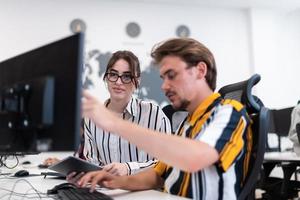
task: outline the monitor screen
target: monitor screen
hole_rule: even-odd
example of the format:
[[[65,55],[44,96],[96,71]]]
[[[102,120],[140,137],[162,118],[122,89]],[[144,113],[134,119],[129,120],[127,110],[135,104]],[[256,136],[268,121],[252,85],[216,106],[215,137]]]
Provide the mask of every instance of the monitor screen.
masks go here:
[[[0,154],[27,154],[36,153],[42,151],[64,151],[75,150],[78,146],[80,142],[80,126],[81,114],[80,110],[81,98],[81,82],[83,62],[83,34],[79,33],[14,57],[0,63]]]

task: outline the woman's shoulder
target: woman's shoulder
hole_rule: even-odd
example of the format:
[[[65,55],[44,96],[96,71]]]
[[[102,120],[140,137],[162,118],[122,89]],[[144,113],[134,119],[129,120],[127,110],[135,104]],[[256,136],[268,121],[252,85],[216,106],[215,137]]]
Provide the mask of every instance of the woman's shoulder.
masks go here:
[[[146,99],[148,100],[144,100],[136,98],[135,98],[138,104],[141,104],[141,106],[148,106],[149,107],[150,106],[155,107],[159,107],[160,109],[160,107],[157,102],[153,101],[155,100],[150,100]]]

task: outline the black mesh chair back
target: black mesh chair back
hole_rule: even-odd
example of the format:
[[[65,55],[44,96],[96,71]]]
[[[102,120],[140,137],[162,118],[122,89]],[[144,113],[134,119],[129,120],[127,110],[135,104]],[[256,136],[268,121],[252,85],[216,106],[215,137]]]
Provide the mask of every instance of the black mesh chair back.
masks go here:
[[[218,91],[224,99],[233,99],[238,101],[242,103],[246,108],[249,114],[256,113],[259,111],[261,106],[262,106],[262,102],[256,97],[252,94],[252,90],[253,86],[257,84],[260,80],[261,79],[260,75],[256,74],[252,76],[247,80],[232,84],[224,86]]]
[[[162,108],[162,109],[165,114],[168,118],[170,122],[172,131],[172,133],[175,133],[177,129],[181,123],[186,117],[188,114],[188,112],[186,111],[180,110],[176,110],[171,106],[173,105],[167,105]]]
[[[269,128],[269,132],[275,133],[281,136],[288,136],[289,128],[290,130],[291,120],[291,114],[294,107],[287,107],[289,108],[277,109],[272,109],[270,110],[271,118],[271,122]]]
[[[167,105],[162,108],[163,111],[170,121],[171,121],[172,117],[172,115],[176,112],[174,108],[173,109],[172,105],[168,105],[170,104]]]
[[[271,109],[270,112],[270,123],[268,129],[268,133],[275,133],[277,136],[278,142],[278,146],[274,147],[270,147],[268,144],[266,151],[269,152],[278,151],[282,151],[281,142],[281,138],[283,137],[287,137],[288,135],[291,123],[291,114],[294,107],[287,107],[289,108],[277,109]]]
[[[255,199],[255,187],[258,180],[261,169],[263,162],[265,150],[266,142],[266,137],[269,125],[269,110],[263,106],[262,102],[256,97],[252,95],[252,90],[253,86],[257,84],[260,80],[260,75],[255,74],[247,80],[222,87],[219,92],[223,98],[228,99],[233,99],[238,101],[242,103],[245,107],[247,111],[253,122],[252,126],[251,126],[253,134],[253,143],[250,160],[248,172],[244,183],[243,188],[238,198],[239,200],[250,199]]]

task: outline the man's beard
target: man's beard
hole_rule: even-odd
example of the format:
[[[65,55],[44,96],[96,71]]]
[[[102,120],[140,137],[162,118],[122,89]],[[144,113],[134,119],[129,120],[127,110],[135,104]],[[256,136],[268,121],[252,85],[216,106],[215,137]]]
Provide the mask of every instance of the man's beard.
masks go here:
[[[174,106],[173,104],[173,108],[176,110],[181,111],[183,110],[186,111],[188,106],[190,105],[190,101],[189,101],[185,99],[184,99],[180,101],[180,105],[178,106]]]

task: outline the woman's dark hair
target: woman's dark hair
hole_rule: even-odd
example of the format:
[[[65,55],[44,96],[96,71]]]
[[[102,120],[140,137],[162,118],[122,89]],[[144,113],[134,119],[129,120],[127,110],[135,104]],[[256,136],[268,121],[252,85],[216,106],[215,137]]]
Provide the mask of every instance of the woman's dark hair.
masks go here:
[[[118,60],[122,59],[129,63],[129,67],[130,73],[133,78],[132,80],[136,88],[138,88],[139,85],[138,80],[140,76],[141,72],[140,68],[140,64],[138,58],[130,51],[122,50],[124,51],[118,51],[114,53],[108,62],[105,73],[105,75],[103,78],[104,81],[106,77],[106,73],[110,72],[109,71]]]

